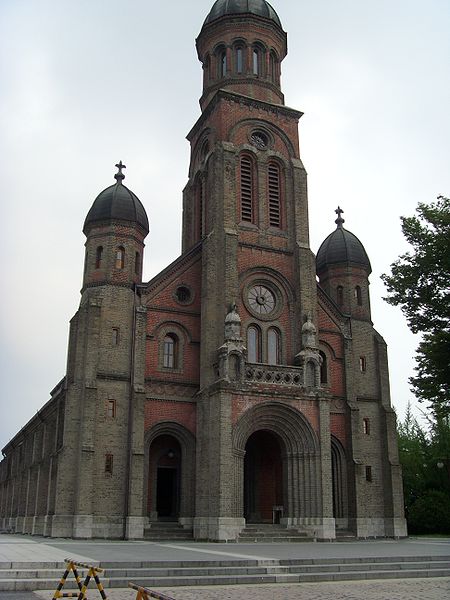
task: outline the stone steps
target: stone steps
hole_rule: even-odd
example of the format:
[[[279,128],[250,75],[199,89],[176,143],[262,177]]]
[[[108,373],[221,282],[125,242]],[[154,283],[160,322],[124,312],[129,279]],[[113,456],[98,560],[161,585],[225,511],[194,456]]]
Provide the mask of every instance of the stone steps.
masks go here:
[[[251,524],[246,526],[244,530],[239,535],[237,542],[240,543],[255,543],[259,542],[268,543],[284,543],[303,542],[316,541],[311,537],[305,533],[292,528],[288,529],[280,525],[264,524]]]
[[[145,529],[144,534],[144,540],[155,541],[170,541],[193,540],[193,534],[192,529],[186,529],[177,522],[155,522]]]
[[[106,562],[101,565],[105,570],[100,579],[105,588],[126,588],[129,582],[152,588],[180,586],[315,582],[353,580],[427,577],[450,577],[450,557],[431,557],[396,557],[391,559],[384,557],[367,558],[266,560],[196,561],[121,562]],[[16,591],[46,589],[52,590],[56,588],[65,569],[65,563],[0,563],[0,591]],[[76,588],[76,582],[71,572],[63,589],[72,590]],[[80,568],[79,573],[81,577],[85,577],[85,570]],[[95,587],[93,580],[89,587]]]

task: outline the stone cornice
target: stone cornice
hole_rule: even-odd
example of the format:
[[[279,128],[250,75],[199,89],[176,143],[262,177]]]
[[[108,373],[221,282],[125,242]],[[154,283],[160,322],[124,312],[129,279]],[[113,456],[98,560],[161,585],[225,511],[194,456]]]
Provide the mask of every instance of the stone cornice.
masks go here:
[[[188,141],[192,141],[195,135],[210,115],[221,100],[229,101],[255,109],[255,108],[277,115],[281,115],[288,118],[299,120],[304,113],[288,107],[284,105],[270,103],[247,96],[232,92],[227,91],[223,89],[219,89],[215,94],[187,136]]]

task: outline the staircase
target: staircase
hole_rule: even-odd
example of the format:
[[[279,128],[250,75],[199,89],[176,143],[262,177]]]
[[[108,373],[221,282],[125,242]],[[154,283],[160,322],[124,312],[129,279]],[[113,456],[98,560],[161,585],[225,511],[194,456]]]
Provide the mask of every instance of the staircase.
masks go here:
[[[315,541],[314,537],[308,536],[306,532],[302,532],[295,529],[288,529],[282,525],[270,524],[248,524],[239,535],[238,543],[254,543],[258,542],[269,543],[306,542],[311,541]]]
[[[131,562],[107,562],[100,564],[106,571],[99,577],[105,588],[126,588],[129,582],[154,589],[176,586],[197,586],[243,584],[292,583],[352,580],[427,577],[450,577],[450,556],[396,557],[326,559],[298,559],[230,560]],[[65,569],[65,563],[10,563],[2,562],[0,566],[0,591],[47,590],[55,590]],[[76,588],[75,578],[70,573],[63,591],[71,590]],[[79,574],[84,577],[85,571],[80,569]]]
[[[144,539],[152,541],[162,541],[185,540],[193,540],[193,534],[192,529],[186,529],[177,522],[166,521],[155,521],[150,524],[150,526],[145,528],[144,533]]]

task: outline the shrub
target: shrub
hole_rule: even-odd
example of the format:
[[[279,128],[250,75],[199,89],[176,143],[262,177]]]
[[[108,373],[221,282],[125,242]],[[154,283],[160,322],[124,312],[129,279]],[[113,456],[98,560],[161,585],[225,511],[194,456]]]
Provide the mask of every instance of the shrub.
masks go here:
[[[408,526],[410,533],[415,533],[419,534],[428,533],[450,533],[450,496],[444,492],[436,490],[428,490],[414,502],[409,511],[408,520]]]

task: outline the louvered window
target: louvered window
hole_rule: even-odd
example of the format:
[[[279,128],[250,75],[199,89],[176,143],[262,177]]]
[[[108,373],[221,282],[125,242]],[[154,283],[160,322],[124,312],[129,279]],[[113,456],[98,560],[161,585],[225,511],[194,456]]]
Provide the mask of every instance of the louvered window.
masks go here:
[[[240,177],[241,199],[241,220],[247,222],[253,222],[253,167],[251,159],[246,156],[242,156],[240,163]]]
[[[280,191],[280,170],[277,164],[271,163],[268,167],[268,186],[269,208],[269,225],[273,227],[281,227]]]

